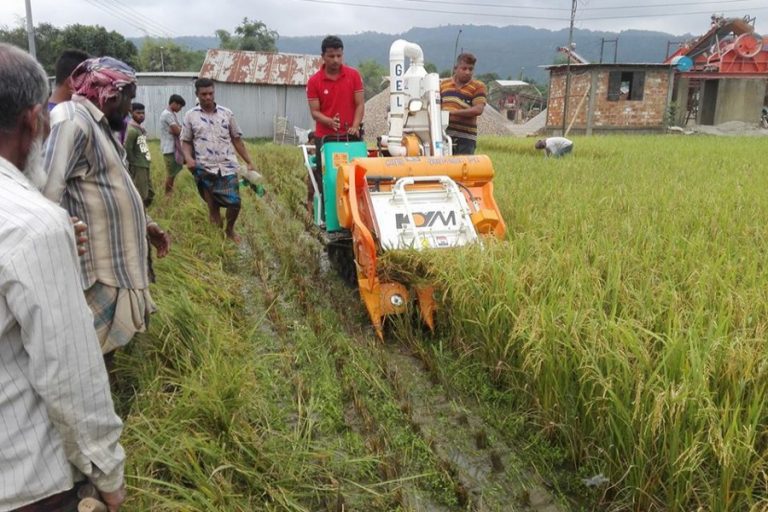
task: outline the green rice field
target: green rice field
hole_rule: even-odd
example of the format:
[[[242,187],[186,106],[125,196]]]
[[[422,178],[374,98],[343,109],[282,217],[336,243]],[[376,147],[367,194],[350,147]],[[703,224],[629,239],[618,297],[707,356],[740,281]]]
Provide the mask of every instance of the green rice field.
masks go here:
[[[245,242],[237,248],[206,223],[207,215],[185,170],[173,197],[158,197],[149,213],[173,234],[172,255],[155,263],[159,279],[152,292],[160,309],[149,330],[118,357],[118,403],[126,423],[124,441],[129,457],[130,510],[184,511],[323,510],[515,510],[756,511],[768,509],[768,264],[768,137],[608,136],[576,139],[572,157],[546,160],[529,139],[484,138],[477,152],[490,155],[496,171],[495,194],[508,228],[507,240],[454,251],[389,255],[384,263],[439,286],[438,332],[428,333],[408,319],[394,322],[384,345],[374,337],[356,293],[329,270],[302,203],[307,193],[298,149],[261,143],[249,145],[267,181],[267,196],[261,199],[244,189],[240,228]],[[153,169],[156,189],[161,190],[162,167]],[[406,379],[407,373],[424,374],[423,382]],[[490,454],[489,471],[478,461]]]

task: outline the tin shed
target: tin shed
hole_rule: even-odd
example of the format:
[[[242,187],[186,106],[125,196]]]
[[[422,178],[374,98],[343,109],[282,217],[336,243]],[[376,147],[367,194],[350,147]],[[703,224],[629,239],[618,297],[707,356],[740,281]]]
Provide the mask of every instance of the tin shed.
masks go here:
[[[318,55],[307,55],[210,49],[198,76],[214,79],[216,102],[231,109],[246,137],[272,137],[276,118],[286,118],[288,126],[308,128],[314,125],[308,107],[305,90],[307,82],[311,75],[320,68],[323,59]]]

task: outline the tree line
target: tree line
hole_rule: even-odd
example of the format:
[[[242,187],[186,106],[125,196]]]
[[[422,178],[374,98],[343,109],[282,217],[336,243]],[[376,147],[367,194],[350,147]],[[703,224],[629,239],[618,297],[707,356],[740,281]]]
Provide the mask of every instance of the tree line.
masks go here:
[[[35,27],[35,42],[38,60],[49,74],[53,75],[55,62],[61,52],[67,49],[79,49],[95,56],[109,55],[125,62],[139,71],[147,72],[168,71],[199,71],[205,58],[205,50],[191,50],[168,39],[146,37],[138,49],[135,44],[116,31],[109,31],[102,26],[75,24],[60,28],[48,23],[41,23]],[[233,33],[220,29],[215,32],[219,40],[219,47],[225,49],[260,51],[276,51],[277,33],[258,20],[251,20],[246,17]],[[0,26],[0,42],[6,42],[27,50],[28,38],[25,26],[22,24],[16,27]]]
[[[139,47],[116,31],[108,31],[102,26],[75,24],[60,29],[46,22],[35,27],[35,39],[38,59],[49,74],[54,74],[54,64],[59,54],[66,49],[74,48],[83,50],[94,56],[110,55],[123,61],[142,72],[200,71],[205,57],[205,50],[193,50],[178,44],[172,40],[147,37],[142,40]],[[245,17],[232,33],[224,29],[215,30],[219,49],[276,52],[279,34],[260,21]],[[365,89],[365,100],[369,99],[385,89],[388,85],[386,79],[390,70],[373,59],[365,59],[355,64],[362,76]],[[22,48],[27,48],[27,34],[24,25],[13,28],[0,27],[0,41],[10,43]],[[495,73],[484,73],[475,77],[488,85],[500,77]],[[435,64],[428,62],[424,64],[428,72],[439,72]],[[452,69],[444,69],[438,73],[442,78],[452,75]]]

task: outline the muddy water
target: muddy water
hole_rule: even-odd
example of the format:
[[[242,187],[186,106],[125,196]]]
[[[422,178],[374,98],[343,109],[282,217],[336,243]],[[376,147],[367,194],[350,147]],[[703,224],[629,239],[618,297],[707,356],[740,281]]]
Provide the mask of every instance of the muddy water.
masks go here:
[[[456,482],[460,503],[469,509],[478,511],[527,510],[545,512],[558,512],[564,510],[536,477],[525,469],[523,464],[503,441],[500,433],[488,425],[468,406],[463,404],[460,397],[449,397],[441,386],[433,384],[421,361],[401,347],[388,344],[385,348],[386,371],[400,401],[402,409],[408,413],[412,425],[429,444],[434,452],[449,468]],[[413,510],[430,510],[419,508],[415,502]]]

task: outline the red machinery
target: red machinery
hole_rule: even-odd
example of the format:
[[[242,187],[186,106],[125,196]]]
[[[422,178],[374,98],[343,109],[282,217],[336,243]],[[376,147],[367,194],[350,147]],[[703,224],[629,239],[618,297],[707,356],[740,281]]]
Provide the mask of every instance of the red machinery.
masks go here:
[[[743,18],[729,18],[713,15],[710,30],[697,39],[684,43],[677,51],[666,59],[666,63],[678,64],[678,70],[700,77],[702,73],[722,75],[726,74],[744,77],[745,75],[764,76],[768,73],[768,37],[764,38],[754,32],[754,18],[747,16]]]

